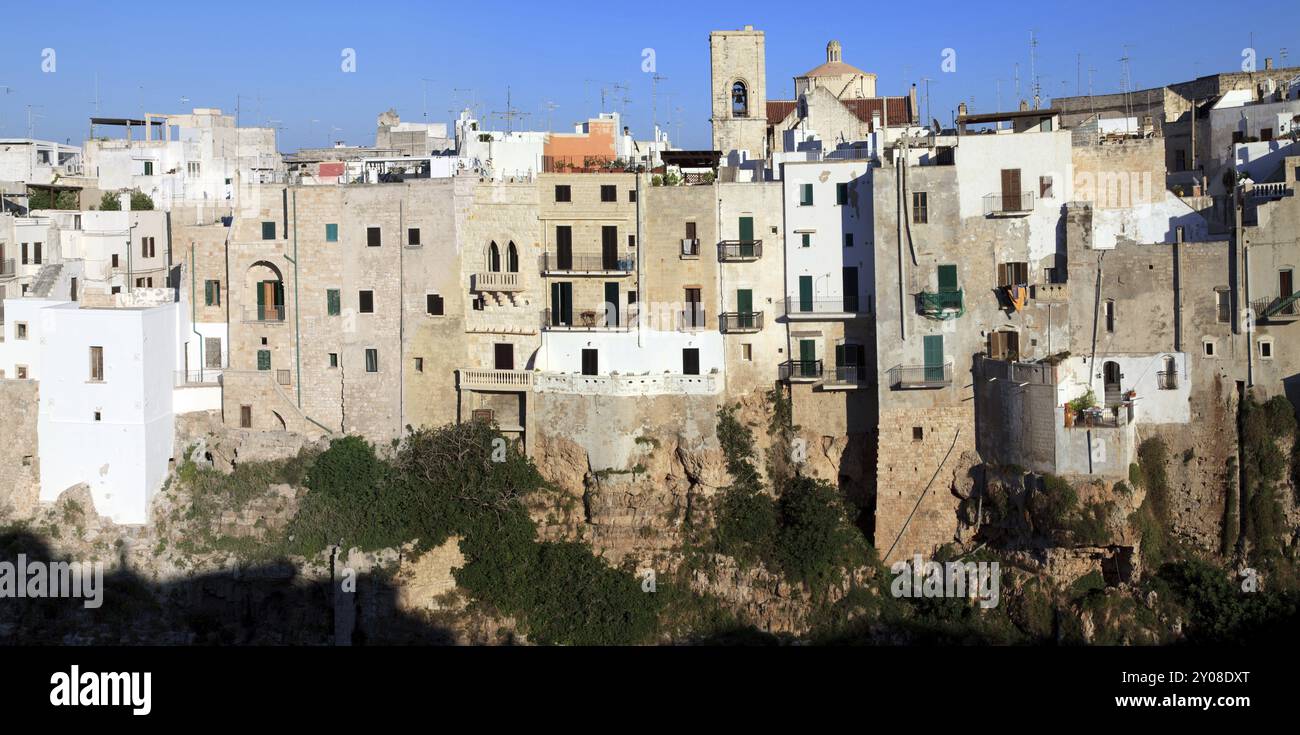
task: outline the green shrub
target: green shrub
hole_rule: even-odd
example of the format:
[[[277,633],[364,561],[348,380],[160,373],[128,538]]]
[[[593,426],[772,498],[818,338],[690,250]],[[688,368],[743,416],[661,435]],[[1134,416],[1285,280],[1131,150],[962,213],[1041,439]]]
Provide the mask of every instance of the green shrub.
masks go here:
[[[798,476],[782,493],[778,502],[780,524],[775,552],[778,563],[791,580],[801,582],[815,592],[824,590],[826,586],[841,581],[845,569],[859,566],[867,562],[866,546],[848,514],[848,508],[836,489],[823,481]]]

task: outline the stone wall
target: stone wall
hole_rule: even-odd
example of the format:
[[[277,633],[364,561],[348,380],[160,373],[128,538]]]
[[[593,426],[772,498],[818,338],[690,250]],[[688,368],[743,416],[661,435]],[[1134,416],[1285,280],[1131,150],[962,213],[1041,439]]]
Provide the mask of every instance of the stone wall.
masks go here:
[[[28,517],[36,507],[39,494],[39,471],[37,421],[39,406],[37,381],[28,380],[0,379],[0,426],[5,427],[5,440],[0,442],[0,522]]]

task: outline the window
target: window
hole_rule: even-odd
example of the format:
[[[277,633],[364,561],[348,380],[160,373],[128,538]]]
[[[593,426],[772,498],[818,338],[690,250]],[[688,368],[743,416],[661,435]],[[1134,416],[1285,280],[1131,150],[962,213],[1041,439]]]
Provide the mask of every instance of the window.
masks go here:
[[[206,306],[220,306],[221,301],[220,288],[220,280],[205,280],[205,284],[204,297]]]
[[[689,221],[685,223],[685,238],[691,240],[697,239],[697,223],[693,221]]]
[[[252,428],[252,405],[240,405],[240,427],[245,429]]]
[[[598,349],[584,348],[581,354],[581,367],[583,375],[598,375]]]
[[[1227,288],[1217,288],[1215,292],[1217,319],[1217,323],[1229,323],[1231,320],[1231,302],[1230,293]]]
[[[367,348],[365,351],[366,372],[373,373],[378,372],[378,351],[374,348]]]
[[[571,189],[569,185],[555,185],[555,202],[559,203],[564,202],[571,202]]]
[[[733,84],[732,91],[732,113],[733,117],[749,117],[748,97],[746,85],[742,81],[737,81]]]
[[[367,227],[367,247],[379,247],[381,244],[381,227]]]
[[[1183,171],[1187,170],[1187,160],[1186,162],[1187,155],[1185,150],[1180,149],[1175,152],[1175,156],[1174,171]]]
[[[741,356],[743,361],[752,361],[752,343],[741,343]]]
[[[848,204],[848,183],[836,183],[836,204],[839,206],[843,206]]]
[[[28,325],[24,322],[15,322],[15,339],[24,340],[28,338]]]
[[[1042,199],[1053,198],[1053,176],[1040,176],[1039,187],[1039,195]]]
[[[801,233],[801,247],[806,248],[811,247],[811,233],[804,232],[806,233]]]
[[[276,227],[274,222],[270,221],[264,221],[261,223],[262,235],[262,240],[272,240],[276,239]]]
[[[155,257],[156,253],[155,242],[155,237],[141,237],[141,256],[145,258],[150,258]]]
[[[844,233],[844,248],[854,248],[854,240],[853,233]]]
[[[1009,262],[998,264],[998,284],[1003,287],[1014,286],[1023,286],[1028,284],[1028,272],[1029,266],[1027,262]]]
[[[937,281],[938,291],[942,293],[947,293],[959,291],[957,266],[954,264],[942,264],[937,267]]]
[[[1244,142],[1244,138],[1245,136],[1243,131],[1238,130],[1232,132],[1232,144],[1239,144]]]
[[[21,243],[21,262],[24,266],[29,264],[29,243]]]
[[[928,192],[913,192],[912,203],[912,224],[923,224],[928,223]]]
[[[329,223],[325,225],[325,236],[326,242],[330,242],[333,243],[338,242],[338,224],[334,223]]]
[[[1273,359],[1273,343],[1271,339],[1260,339],[1259,344],[1260,359]]]
[[[339,364],[338,361],[338,353],[332,352],[328,354],[328,366],[331,368],[337,368]]]
[[[1000,191],[1001,211],[1008,212],[1018,212],[1025,211],[1025,204],[1022,200],[1023,191],[1021,187],[1021,169],[1001,169],[1001,187]]]
[[[424,361],[422,357],[414,357],[414,367],[416,372],[424,372]]]
[[[628,201],[631,203],[637,203],[637,192],[634,188],[628,191]]]
[[[16,365],[16,378],[20,380],[24,380],[28,379],[28,370],[27,366],[21,365]]]
[[[38,265],[42,263],[42,242],[35,242],[33,245],[33,263]]]
[[[812,206],[814,203],[813,184],[800,184],[800,206]]]
[[[374,309],[374,294],[372,290],[363,290],[359,292],[359,313],[373,313]]]
[[[923,427],[917,426],[912,427],[912,438],[914,442],[919,442],[923,441],[924,437],[924,432]]]
[[[204,368],[220,369],[222,366],[222,343],[220,338],[206,337],[203,342],[204,360]]]
[[[407,242],[408,246],[417,246],[421,245],[420,234],[420,228],[408,228],[408,235]]]
[[[617,202],[617,189],[615,185],[601,185],[600,190],[600,198],[601,202]]]
[[[102,412],[98,410],[93,412],[93,422],[102,422]]]
[[[143,161],[143,175],[148,176],[152,176],[154,171],[154,165],[152,161]]]
[[[287,386],[291,384],[291,377],[290,370],[286,369],[280,369],[276,371],[276,379],[278,384],[282,386]]]
[[[188,162],[187,167],[187,173],[189,178],[198,178],[200,175],[200,162]]]
[[[1203,343],[1203,353],[1205,357],[1215,357],[1215,342],[1212,340],[1205,340]]]
[[[103,346],[92,346],[89,348],[90,366],[90,381],[97,382],[102,382],[104,378]]]
[[[1269,127],[1267,128],[1262,128],[1260,134],[1260,140],[1265,142],[1273,140],[1273,128]]]
[[[257,350],[257,369],[260,371],[269,371],[271,368],[271,354],[270,350]]]
[[[327,315],[332,316],[338,316],[341,312],[341,294],[339,289],[327,289]]]
[[[511,343],[494,343],[494,369],[501,370],[513,370],[515,366],[514,359],[514,345]]]
[[[1103,310],[1105,322],[1105,328],[1108,333],[1112,333],[1115,331],[1116,311],[1114,300],[1107,300],[1104,305]]]
[[[113,253],[111,256],[111,268],[119,268],[119,254]]]
[[[427,314],[435,316],[440,316],[444,315],[444,301],[442,296],[437,294],[426,294],[426,310]]]

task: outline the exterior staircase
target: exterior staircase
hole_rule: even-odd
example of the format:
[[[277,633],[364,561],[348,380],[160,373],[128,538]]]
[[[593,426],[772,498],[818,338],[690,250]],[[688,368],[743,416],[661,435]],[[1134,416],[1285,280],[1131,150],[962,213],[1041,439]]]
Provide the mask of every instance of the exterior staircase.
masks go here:
[[[30,290],[30,295],[40,298],[48,297],[50,293],[59,280],[63,265],[60,263],[43,265],[34,278]]]

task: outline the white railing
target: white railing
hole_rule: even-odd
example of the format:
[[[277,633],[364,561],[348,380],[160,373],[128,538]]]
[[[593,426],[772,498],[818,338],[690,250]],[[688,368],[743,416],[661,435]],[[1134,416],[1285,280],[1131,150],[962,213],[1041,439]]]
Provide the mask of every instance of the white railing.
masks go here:
[[[707,395],[716,394],[721,388],[720,376],[714,373],[699,375],[667,374],[625,375],[618,374],[602,375],[589,375],[543,372],[536,375],[534,385],[536,392],[566,394],[589,395],[638,396],[664,394]]]
[[[482,272],[473,274],[473,291],[517,291],[523,288],[519,272]]]
[[[458,369],[458,384],[463,389],[512,390],[527,390],[533,385],[533,372],[525,370],[469,369]]]
[[[179,387],[205,385],[216,385],[220,383],[223,372],[223,368],[208,368],[201,370],[177,371],[175,385]]]

